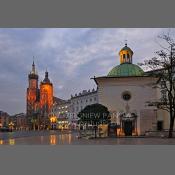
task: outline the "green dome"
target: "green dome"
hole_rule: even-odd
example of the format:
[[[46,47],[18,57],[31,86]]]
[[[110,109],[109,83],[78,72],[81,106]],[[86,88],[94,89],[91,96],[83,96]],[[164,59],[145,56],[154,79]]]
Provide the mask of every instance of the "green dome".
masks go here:
[[[144,73],[144,71],[138,66],[134,64],[128,63],[125,63],[121,64],[115,67],[109,72],[107,76],[110,77],[118,77],[133,76],[142,76]]]

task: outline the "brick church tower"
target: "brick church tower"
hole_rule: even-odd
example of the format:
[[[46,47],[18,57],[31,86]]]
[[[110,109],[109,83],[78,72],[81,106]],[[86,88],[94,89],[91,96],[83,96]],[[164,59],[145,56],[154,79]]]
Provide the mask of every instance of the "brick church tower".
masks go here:
[[[41,115],[45,117],[46,115],[48,118],[48,115],[51,111],[51,109],[53,105],[53,85],[50,81],[48,76],[48,72],[46,71],[45,73],[45,77],[43,81],[40,84],[40,105]]]
[[[33,62],[32,67],[32,71],[29,73],[28,78],[28,83],[29,83],[28,85],[26,97],[27,103],[26,113],[28,117],[33,115],[36,111],[39,104],[40,95],[38,87],[38,74],[37,74],[34,61]]]

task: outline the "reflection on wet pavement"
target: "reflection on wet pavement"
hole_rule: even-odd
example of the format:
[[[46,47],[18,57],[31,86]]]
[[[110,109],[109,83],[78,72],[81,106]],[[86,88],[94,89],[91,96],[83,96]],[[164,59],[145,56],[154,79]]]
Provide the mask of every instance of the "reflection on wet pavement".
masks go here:
[[[9,139],[9,145],[15,145],[15,139]]]
[[[50,145],[56,145],[57,140],[56,135],[50,135]]]
[[[21,145],[19,144],[28,145],[41,145],[39,144],[46,145],[50,145],[67,144],[72,144],[72,140],[75,140],[76,138],[77,133],[76,132],[66,131],[67,132],[52,131],[36,132],[38,131],[34,132],[33,133],[33,137],[31,133],[29,133],[27,137],[26,133],[19,133],[18,135],[13,133],[4,133],[4,136],[3,133],[0,133],[0,145]]]
[[[0,141],[0,145],[3,145],[4,141],[1,139]]]
[[[175,145],[175,138],[171,139],[165,138],[114,138],[107,138],[87,139],[83,138],[79,139],[75,136],[77,136],[77,132],[65,131],[64,132],[58,131],[45,131],[39,132],[41,131],[34,131],[36,132],[31,132],[27,134],[26,132],[24,133],[21,132],[8,134],[6,133],[0,133],[0,145],[171,145]]]

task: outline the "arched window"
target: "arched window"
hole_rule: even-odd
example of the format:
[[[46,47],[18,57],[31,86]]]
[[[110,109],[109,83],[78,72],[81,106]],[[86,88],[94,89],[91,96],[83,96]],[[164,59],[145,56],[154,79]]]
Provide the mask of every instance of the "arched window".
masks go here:
[[[125,64],[126,60],[126,56],[127,55],[123,54],[123,61]]]

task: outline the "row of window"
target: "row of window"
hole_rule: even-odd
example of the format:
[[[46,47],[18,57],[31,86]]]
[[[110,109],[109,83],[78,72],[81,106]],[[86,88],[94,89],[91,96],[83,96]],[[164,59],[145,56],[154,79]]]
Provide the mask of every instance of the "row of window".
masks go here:
[[[86,99],[85,102],[88,103],[88,101],[92,102],[94,98],[94,101],[98,100],[97,99],[95,96],[92,100],[92,98],[88,99],[90,100]],[[80,100],[75,103],[78,104],[79,104],[79,101],[82,105],[83,101],[84,100]],[[73,105],[75,104],[73,103],[72,103]]]
[[[65,107],[65,109],[69,107],[67,106],[63,106],[58,108],[59,109],[64,109]]]
[[[127,58],[130,58],[129,54],[125,55],[127,54],[123,54],[123,58],[126,58],[127,55]]]
[[[67,111],[63,111],[59,112],[59,114],[63,114],[69,112]]]

